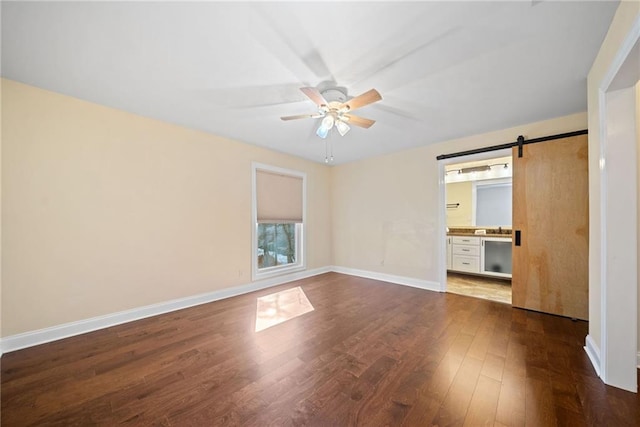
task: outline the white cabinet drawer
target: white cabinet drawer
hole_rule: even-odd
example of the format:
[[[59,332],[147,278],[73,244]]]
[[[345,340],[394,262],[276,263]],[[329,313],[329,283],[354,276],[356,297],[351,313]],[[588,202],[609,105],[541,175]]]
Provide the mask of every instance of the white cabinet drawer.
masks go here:
[[[452,243],[455,244],[471,245],[480,246],[480,238],[478,237],[474,237],[452,236]]]
[[[471,257],[459,255],[453,255],[453,270],[470,272],[475,273],[480,273],[480,266],[479,257]]]
[[[480,254],[480,246],[460,245],[455,244],[457,245],[453,245],[453,254],[459,255],[474,256],[479,256]]]

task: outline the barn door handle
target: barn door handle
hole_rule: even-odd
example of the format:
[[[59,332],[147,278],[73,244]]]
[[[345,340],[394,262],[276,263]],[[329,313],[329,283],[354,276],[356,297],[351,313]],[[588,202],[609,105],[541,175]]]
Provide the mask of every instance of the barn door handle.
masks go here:
[[[520,230],[516,230],[515,233],[515,246],[521,246],[521,232]]]

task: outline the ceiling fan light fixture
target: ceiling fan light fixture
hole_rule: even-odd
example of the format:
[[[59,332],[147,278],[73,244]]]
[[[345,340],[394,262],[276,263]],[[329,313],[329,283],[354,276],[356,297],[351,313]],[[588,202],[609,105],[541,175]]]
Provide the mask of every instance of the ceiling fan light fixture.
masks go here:
[[[322,122],[321,126],[327,128],[327,130],[330,130],[334,125],[336,120],[332,114],[328,114],[322,121]]]
[[[336,127],[340,135],[343,136],[350,130],[350,126],[348,124],[341,120],[337,120],[335,124]]]
[[[325,140],[325,149],[326,147],[326,139],[331,129],[335,126],[340,136],[345,136],[350,130],[352,126],[356,126],[364,128],[370,128],[376,121],[351,114],[349,112],[376,102],[382,99],[381,95],[374,88],[364,93],[355,97],[349,98],[344,88],[329,88],[321,92],[316,87],[304,87],[300,89],[316,106],[318,110],[316,114],[301,114],[281,117],[282,120],[286,121],[305,118],[322,118],[320,125],[316,131],[316,135]],[[325,155],[325,162],[333,161],[333,155],[329,156]]]
[[[324,139],[327,137],[329,130],[329,128],[325,126],[324,127],[324,123],[320,125],[317,130],[316,133],[319,137]]]

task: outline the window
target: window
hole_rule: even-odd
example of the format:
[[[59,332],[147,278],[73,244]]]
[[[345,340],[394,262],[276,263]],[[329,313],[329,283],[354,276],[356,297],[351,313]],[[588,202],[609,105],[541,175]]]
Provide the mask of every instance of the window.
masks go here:
[[[297,224],[291,223],[258,223],[258,234],[257,238],[258,250],[258,269],[276,266],[288,265],[296,263],[298,242],[297,235]]]
[[[303,249],[306,174],[255,163],[253,167],[253,241],[252,245],[253,257],[252,276],[254,280],[305,269]]]

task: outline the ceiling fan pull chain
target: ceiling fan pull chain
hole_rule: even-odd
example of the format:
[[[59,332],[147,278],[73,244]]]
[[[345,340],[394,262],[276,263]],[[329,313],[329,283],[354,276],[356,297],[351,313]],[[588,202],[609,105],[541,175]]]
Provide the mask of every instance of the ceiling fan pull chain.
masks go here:
[[[330,161],[332,164],[334,160],[333,153],[333,145],[332,140],[329,142],[330,146]]]
[[[325,163],[329,163],[328,154],[327,144],[327,140],[325,138]]]

